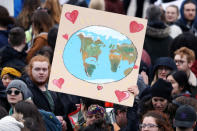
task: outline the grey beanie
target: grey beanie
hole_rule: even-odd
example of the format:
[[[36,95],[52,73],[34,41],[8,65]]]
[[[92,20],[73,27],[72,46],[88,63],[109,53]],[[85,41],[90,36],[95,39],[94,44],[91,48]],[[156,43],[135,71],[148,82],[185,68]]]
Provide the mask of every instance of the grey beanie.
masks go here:
[[[23,100],[25,100],[29,98],[33,98],[31,97],[33,96],[31,92],[25,83],[21,80],[14,80],[10,82],[6,90],[7,91],[12,88],[15,88],[21,91],[23,95]]]

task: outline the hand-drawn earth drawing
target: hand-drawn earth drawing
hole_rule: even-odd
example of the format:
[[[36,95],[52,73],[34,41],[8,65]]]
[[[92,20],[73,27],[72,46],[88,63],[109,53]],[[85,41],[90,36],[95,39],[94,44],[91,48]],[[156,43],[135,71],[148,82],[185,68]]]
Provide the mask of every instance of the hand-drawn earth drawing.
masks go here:
[[[130,74],[135,64],[137,57],[137,50],[135,46],[130,39],[126,36],[117,31],[107,27],[101,26],[89,26],[79,30],[72,35],[67,42],[64,49],[63,56],[64,64],[67,70],[74,76],[79,79],[92,83],[96,83],[100,84],[113,82],[118,81],[124,78],[129,74]]]

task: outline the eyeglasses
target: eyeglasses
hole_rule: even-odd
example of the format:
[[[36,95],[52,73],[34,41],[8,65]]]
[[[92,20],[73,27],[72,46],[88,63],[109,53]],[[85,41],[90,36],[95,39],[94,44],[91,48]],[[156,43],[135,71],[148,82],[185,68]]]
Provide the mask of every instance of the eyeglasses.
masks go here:
[[[22,92],[18,90],[11,91],[13,90],[8,90],[7,93],[8,95],[12,95],[10,94],[14,93],[14,95],[18,95]]]
[[[141,124],[139,125],[140,129],[148,127],[146,128],[154,128],[159,126],[154,124],[149,123],[147,124]]]
[[[182,60],[174,60],[175,62],[176,63],[180,65],[181,65],[186,62]]]

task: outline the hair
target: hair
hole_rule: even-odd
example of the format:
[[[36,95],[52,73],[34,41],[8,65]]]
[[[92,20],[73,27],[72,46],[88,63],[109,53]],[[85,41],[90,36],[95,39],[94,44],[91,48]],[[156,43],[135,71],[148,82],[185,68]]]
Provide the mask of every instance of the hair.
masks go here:
[[[19,46],[23,44],[24,44],[25,38],[25,34],[24,30],[20,27],[15,27],[11,29],[9,35],[9,41],[12,46]]]
[[[169,47],[169,53],[170,57],[174,58],[174,52],[178,49],[182,47],[186,47],[193,50],[194,52],[195,50],[195,56],[197,56],[197,46],[196,42],[197,44],[197,39],[194,34],[193,34],[189,32],[185,32],[181,34],[174,39],[173,40],[170,44]]]
[[[18,14],[17,21],[17,25],[22,27],[25,29],[23,30],[28,30],[31,24],[32,24],[31,19],[32,16],[35,10],[39,7],[41,3],[40,0],[24,0],[23,8],[19,15]]]
[[[180,55],[182,58],[184,54],[185,55],[186,55],[188,63],[189,62],[194,62],[195,60],[195,55],[194,51],[186,47],[181,47],[181,48],[175,51],[174,54],[176,55]]]
[[[55,24],[59,24],[61,13],[61,6],[59,2],[59,0],[46,0],[44,4],[44,8],[47,8],[49,12],[49,13],[51,16]]]
[[[167,75],[167,77],[171,75],[175,80],[178,84],[179,86],[179,88],[183,88],[182,92],[186,92],[184,91],[189,90],[188,87],[188,79],[187,75],[184,71],[178,70],[176,70],[172,72]]]
[[[180,96],[178,97],[172,101],[173,105],[177,105],[175,106],[178,107],[182,105],[188,105],[192,106],[195,110],[197,113],[197,100],[194,98],[192,97]]]
[[[173,129],[170,123],[169,118],[167,115],[159,111],[154,110],[150,111],[149,111],[145,114],[143,116],[142,123],[145,117],[153,117],[154,118],[157,125],[158,125],[159,131],[173,131]]]
[[[8,115],[8,113],[6,109],[2,106],[0,104],[0,119]]]
[[[103,0],[91,0],[89,6],[89,8],[100,10],[104,11],[105,9],[105,1]]]
[[[53,55],[53,51],[50,46],[43,46],[41,49],[36,52],[35,56],[38,55],[42,55],[48,57],[50,61],[50,64],[52,64]]]
[[[58,27],[54,26],[55,27],[52,27],[48,33],[48,38],[47,38],[49,46],[51,47],[53,51],[54,51],[56,43],[57,36],[58,32]]]
[[[171,113],[172,118],[174,118],[176,113],[176,109],[177,110],[179,106],[184,105],[188,105],[192,106],[195,110],[197,113],[197,100],[195,98],[191,97],[181,96],[177,96],[179,97],[174,98],[171,105],[168,106],[168,107],[171,112],[170,115]]]
[[[128,107],[122,105],[114,104],[114,112],[116,116],[118,114],[118,110],[121,112],[127,112],[127,109]]]
[[[49,68],[49,74],[50,72],[50,63],[49,58],[45,57],[47,56],[40,55],[39,55],[32,57],[32,58],[29,63],[26,67],[26,71],[29,76],[32,77],[32,73],[33,63],[36,61],[43,62],[47,62],[49,65],[48,70]]]
[[[149,21],[156,21],[161,20],[162,12],[159,6],[154,5],[150,5],[147,9],[146,12],[146,16]]]
[[[40,123],[36,126],[38,126],[40,130],[44,131],[46,130],[45,127],[44,122],[41,115],[38,110],[36,106],[32,103],[25,101],[21,101],[17,103],[14,108],[17,113],[21,113],[23,115],[23,119],[31,117],[29,118],[31,118],[38,123]]]
[[[171,7],[175,8],[177,12],[178,17],[179,15],[179,9],[177,5],[172,5],[174,4],[168,6],[165,8]]]
[[[32,118],[30,117],[28,117],[24,119],[24,126],[26,130],[24,130],[22,128],[22,131],[27,131],[27,130],[30,131],[39,131],[40,130],[40,126],[38,125],[41,123],[39,123]]]
[[[12,19],[11,15],[10,17],[9,14],[8,10],[4,7],[0,5],[0,26],[5,27],[6,27],[10,24],[14,24],[15,21],[13,17]]]
[[[53,26],[53,21],[48,13],[44,11],[40,10],[36,10],[33,15],[32,18],[33,29],[34,35],[37,35],[42,32],[49,32],[49,31]]]

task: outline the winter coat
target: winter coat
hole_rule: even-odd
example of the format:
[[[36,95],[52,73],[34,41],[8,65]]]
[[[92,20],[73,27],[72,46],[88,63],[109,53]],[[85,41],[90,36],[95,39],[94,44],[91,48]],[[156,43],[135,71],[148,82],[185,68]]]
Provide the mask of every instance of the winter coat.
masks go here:
[[[68,104],[69,100],[64,97],[62,93],[58,93],[50,91],[49,91],[51,95],[54,102],[55,110],[52,110],[50,107],[50,105],[47,99],[44,95],[42,91],[38,88],[38,86],[33,83],[31,79],[27,76],[23,76],[23,78],[22,78],[26,83],[31,91],[34,97],[33,96],[33,101],[35,105],[36,105],[38,109],[42,109],[49,112],[53,112],[56,116],[63,116],[65,121],[67,122],[67,128],[71,130],[72,131],[72,127],[70,122],[67,116],[70,110],[73,109],[74,111],[73,107],[72,107]],[[65,93],[64,95],[66,95]]]
[[[190,73],[188,80],[188,83],[190,87],[189,87],[191,91],[191,95],[197,99],[197,79],[195,75],[191,70]]]
[[[192,33],[196,36],[197,36],[197,14],[195,17],[191,25],[189,25],[188,26],[187,21],[184,16],[184,5],[186,1],[186,0],[181,4],[180,11],[180,18],[181,19],[177,20],[176,24],[181,28],[183,32],[188,32],[188,31]],[[195,3],[197,2],[195,0],[191,0]],[[196,5],[197,7],[197,4]]]
[[[43,33],[45,32],[41,33],[36,37],[35,38],[33,41],[33,45],[32,46],[28,52],[27,57],[27,62],[29,62],[34,55],[35,55],[38,50],[39,50],[44,46],[48,45],[48,43],[47,39],[48,33]]]
[[[27,55],[25,51],[19,52],[17,51],[9,45],[6,46],[0,49],[0,66],[1,68],[6,66],[9,67],[13,67],[21,71],[26,65],[26,55]]]
[[[8,41],[8,33],[10,33],[6,30],[0,30],[0,48],[1,48],[9,44]]]
[[[62,131],[61,123],[60,122],[52,112],[48,112],[44,110],[39,110],[40,114],[41,114],[43,119],[45,123],[46,131]]]
[[[160,57],[167,57],[168,55],[168,47],[172,40],[172,38],[170,36],[170,30],[169,26],[166,25],[162,22],[149,22],[148,24],[146,33],[144,43],[144,47],[143,47],[147,52],[150,55],[151,59],[151,63],[154,64],[155,60]]]
[[[191,68],[192,71],[195,75],[197,78],[197,61],[196,59]]]
[[[24,126],[22,122],[17,121],[14,117],[10,116],[7,116],[3,118],[0,120],[0,130],[3,131],[21,131],[21,128],[25,127]]]

